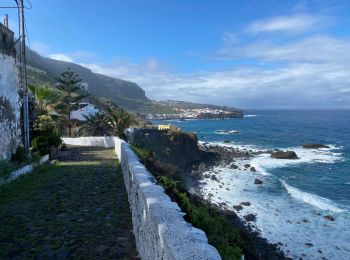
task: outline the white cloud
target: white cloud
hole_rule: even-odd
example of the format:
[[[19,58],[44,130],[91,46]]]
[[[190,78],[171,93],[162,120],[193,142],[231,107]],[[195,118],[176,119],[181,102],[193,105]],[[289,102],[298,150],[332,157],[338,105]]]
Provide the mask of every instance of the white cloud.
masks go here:
[[[260,60],[269,61],[301,62],[329,62],[333,63],[346,62],[350,61],[350,39],[343,39],[335,38],[323,35],[317,35],[308,37],[284,44],[276,44],[272,41],[266,41],[258,42],[245,46],[231,45],[227,44],[217,52],[217,57],[223,59],[231,59],[241,57],[255,58]]]
[[[35,41],[30,44],[30,48],[36,52],[42,55],[46,55],[50,52],[50,48],[49,45],[46,44],[42,42]]]
[[[49,58],[61,61],[70,62],[74,62],[73,58],[72,58],[66,54],[62,54],[58,53],[59,54],[54,54],[48,55]]]
[[[290,16],[279,16],[275,17],[254,22],[249,25],[246,29],[246,31],[251,33],[272,32],[302,32],[310,29],[321,24],[322,19],[320,17],[303,14],[295,14]]]
[[[338,38],[320,34],[311,34],[301,37],[294,37],[292,41],[288,38],[274,38],[272,34],[263,41],[254,38],[256,34],[234,34],[227,32],[223,35],[223,48],[216,52],[216,62],[220,62],[220,59],[232,60],[242,60],[251,59],[255,65],[243,65],[215,71],[205,71],[194,73],[175,73],[170,70],[156,58],[151,58],[138,63],[132,63],[125,59],[115,59],[109,63],[99,63],[87,61],[92,57],[89,53],[80,53],[81,57],[76,53],[50,55],[51,58],[67,61],[84,60],[81,64],[95,72],[135,82],[145,89],[147,96],[153,99],[172,99],[228,105],[246,108],[319,108],[350,107],[350,39],[344,38]],[[321,17],[302,14],[283,17],[276,17],[250,24],[246,30],[252,33],[265,32],[284,32],[288,33],[303,32],[316,28],[321,22]],[[249,44],[244,41],[245,36],[252,37]]]
[[[234,68],[224,71],[207,72],[188,74],[175,74],[165,70],[150,71],[147,67],[135,64],[120,63],[118,64],[82,64],[96,72],[133,81],[137,83],[146,90],[146,94],[153,99],[173,99],[229,105],[243,107],[260,107],[264,108],[279,107],[301,108],[324,107],[349,107],[350,101],[350,73],[347,66],[340,64],[326,64],[298,63],[276,69],[256,66],[241,68]]]

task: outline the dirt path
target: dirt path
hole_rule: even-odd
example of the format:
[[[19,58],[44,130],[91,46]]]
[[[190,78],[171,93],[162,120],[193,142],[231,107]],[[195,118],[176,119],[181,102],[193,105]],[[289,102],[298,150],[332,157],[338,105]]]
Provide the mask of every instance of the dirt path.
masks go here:
[[[95,147],[69,147],[69,151],[61,153],[58,162],[52,165],[38,167],[33,173],[21,177],[10,184],[0,187],[0,259],[17,258],[48,258],[53,259],[79,258],[138,259],[133,235],[130,211],[121,171],[113,151]]]

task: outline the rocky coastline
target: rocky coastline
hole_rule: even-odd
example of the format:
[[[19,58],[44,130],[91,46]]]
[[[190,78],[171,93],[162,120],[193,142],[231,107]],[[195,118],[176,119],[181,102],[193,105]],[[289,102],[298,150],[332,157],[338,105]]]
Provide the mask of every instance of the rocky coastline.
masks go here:
[[[214,205],[210,200],[210,196],[205,196],[201,191],[202,182],[215,181],[220,182],[215,174],[214,167],[220,166],[247,171],[247,174],[255,174],[256,169],[248,163],[244,164],[238,162],[250,160],[259,155],[264,154],[270,154],[272,158],[279,159],[286,159],[295,160],[299,159],[298,155],[292,151],[270,150],[258,150],[241,149],[230,146],[217,145],[203,142],[198,144],[199,149],[206,153],[212,154],[211,159],[194,164],[188,175],[192,179],[187,184],[191,183],[186,187],[188,191],[194,199],[210,205],[220,211],[224,217],[230,221],[234,226],[240,230],[244,243],[243,249],[246,259],[291,259],[284,254],[279,248],[281,244],[273,244],[261,236],[259,232],[252,228],[251,223],[254,223],[256,216],[253,214],[248,214],[241,218],[237,213],[244,208],[251,205],[250,201],[245,201],[230,208],[224,201]],[[305,149],[317,149],[328,148],[327,146],[319,144],[307,144],[302,146]],[[264,182],[257,177],[252,185],[262,185]],[[332,221],[332,216],[326,216],[325,219]],[[227,144],[228,142],[222,142]]]
[[[254,228],[249,224],[255,220],[255,215],[251,214],[246,215],[243,219],[235,213],[243,207],[251,204],[247,201],[235,206],[231,209],[228,208],[226,203],[213,204],[201,191],[201,181],[205,181],[210,179],[210,181],[219,181],[212,170],[217,166],[222,166],[229,167],[233,169],[238,169],[245,170],[249,173],[253,173],[257,170],[249,164],[245,164],[239,167],[237,162],[251,159],[263,153],[268,153],[272,154],[277,151],[270,150],[262,151],[257,151],[246,149],[240,149],[228,146],[214,145],[207,143],[199,143],[198,145],[199,149],[206,153],[213,155],[211,156],[207,156],[205,161],[198,162],[193,165],[191,169],[188,169],[187,179],[185,183],[185,187],[193,200],[198,201],[198,203],[207,204],[219,211],[235,227],[240,231],[243,241],[243,251],[246,259],[269,259],[273,260],[290,259],[279,249],[279,245],[271,243],[260,235]],[[255,184],[258,185],[263,182],[257,178]],[[207,173],[209,172],[214,174]]]
[[[243,251],[246,259],[291,259],[281,250],[282,242],[274,243],[269,241],[261,235],[259,230],[255,225],[256,220],[259,216],[247,212],[245,215],[240,214],[241,210],[252,205],[250,200],[238,202],[237,205],[230,205],[224,201],[213,202],[211,193],[204,193],[203,188],[205,183],[216,182],[218,187],[228,190],[231,189],[225,183],[221,182],[219,176],[220,172],[220,168],[229,168],[242,171],[254,177],[251,185],[264,185],[262,175],[256,174],[258,170],[248,162],[263,154],[268,154],[273,158],[277,160],[281,159],[298,160],[300,159],[294,151],[275,150],[258,150],[246,148],[238,148],[232,145],[229,140],[223,140],[220,144],[204,142],[198,142],[195,134],[183,132],[161,131],[148,131],[139,131],[134,138],[135,143],[138,147],[151,151],[151,156],[147,156],[147,159],[143,161],[147,168],[155,173],[160,172],[166,176],[179,181],[183,190],[187,192],[191,199],[201,205],[207,205],[214,209],[240,231],[243,242]],[[327,147],[317,144],[307,144],[303,149],[321,149]],[[327,216],[326,220],[332,221],[332,216]]]

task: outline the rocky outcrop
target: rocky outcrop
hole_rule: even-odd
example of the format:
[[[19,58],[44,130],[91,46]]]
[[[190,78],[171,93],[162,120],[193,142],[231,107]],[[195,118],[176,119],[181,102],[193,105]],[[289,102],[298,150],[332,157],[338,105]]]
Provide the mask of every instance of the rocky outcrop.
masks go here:
[[[297,155],[294,151],[279,151],[275,152],[272,152],[271,156],[272,158],[281,159],[299,159]]]
[[[264,182],[259,179],[255,179],[254,182],[254,184],[258,185],[263,184],[263,183]]]
[[[138,147],[146,149],[153,152],[155,159],[164,163],[168,163],[173,165],[180,169],[184,169],[192,166],[195,162],[205,162],[206,153],[199,149],[197,144],[198,142],[196,134],[179,131],[148,129],[146,128],[135,131],[134,138],[134,142]],[[205,169],[207,167],[203,164],[201,164],[201,169]]]
[[[236,111],[229,112],[225,112],[227,113],[221,112],[216,114],[212,113],[201,113],[197,115],[197,118],[200,119],[216,119],[233,118],[243,118],[243,112],[239,110]]]
[[[248,222],[255,221],[256,220],[256,216],[253,214],[248,214],[242,217]]]
[[[323,219],[325,219],[329,221],[334,221],[334,217],[330,216],[332,215],[327,215],[323,217],[325,218]]]
[[[321,144],[304,144],[303,147],[305,149],[315,149],[326,148],[330,148],[329,146]]]

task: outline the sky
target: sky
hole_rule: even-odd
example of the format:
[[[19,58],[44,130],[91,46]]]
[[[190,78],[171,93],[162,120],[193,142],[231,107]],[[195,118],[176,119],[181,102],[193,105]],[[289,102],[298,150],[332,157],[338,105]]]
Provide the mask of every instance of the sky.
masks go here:
[[[243,108],[325,109],[350,108],[350,1],[316,0],[263,0],[102,0],[98,1],[86,0],[25,0],[26,6],[31,8],[25,10],[30,47],[42,55],[50,58],[74,62],[89,68],[95,72],[135,82],[145,90],[148,98],[156,100],[172,99],[231,106]],[[0,9],[0,18],[7,12],[10,16],[10,25],[17,32],[16,10]],[[13,4],[14,0],[0,0],[0,6]]]

